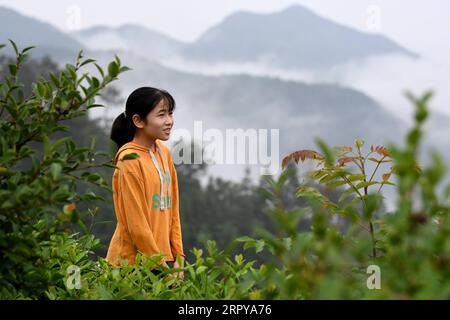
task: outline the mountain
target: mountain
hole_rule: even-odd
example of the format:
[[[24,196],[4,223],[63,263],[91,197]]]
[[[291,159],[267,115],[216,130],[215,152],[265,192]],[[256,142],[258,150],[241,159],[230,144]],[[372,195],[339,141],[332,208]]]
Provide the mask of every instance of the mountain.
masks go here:
[[[9,44],[8,39],[11,39],[21,48],[32,45],[38,47],[33,50],[34,57],[50,54],[54,57],[61,59],[69,57],[73,60],[78,50],[83,47],[80,43],[65,33],[60,31],[51,25],[28,16],[23,15],[14,10],[4,7],[0,7],[0,43]],[[6,53],[5,49],[2,53]]]
[[[145,57],[153,59],[161,59],[169,57],[178,53],[184,44],[174,39],[159,32],[154,31],[138,25],[131,24],[127,24],[116,28],[104,26],[98,26],[79,31],[72,33],[72,36],[87,47],[93,50],[113,50],[118,49],[131,51],[139,54]]]
[[[119,50],[131,51],[145,57],[171,65],[176,61],[211,64],[219,63],[255,63],[273,67],[311,69],[325,68],[378,55],[391,54],[402,54],[409,57],[418,57],[413,53],[383,36],[370,33],[364,33],[321,17],[305,7],[295,5],[279,12],[268,14],[261,14],[242,11],[230,15],[217,25],[207,30],[195,42],[187,43],[176,40],[162,33],[134,24],[129,24],[118,27],[98,26],[72,33],[73,37],[84,46],[93,50]]]
[[[193,43],[184,48],[183,53],[185,59],[213,63],[231,62],[238,63],[258,62],[275,67],[315,69],[313,68],[324,68],[354,60],[363,59],[369,56],[393,53],[399,53],[414,57],[416,55],[383,36],[374,34],[364,33],[321,17],[305,7],[295,5],[276,13],[262,14],[240,11],[229,16],[222,22],[208,30]]]

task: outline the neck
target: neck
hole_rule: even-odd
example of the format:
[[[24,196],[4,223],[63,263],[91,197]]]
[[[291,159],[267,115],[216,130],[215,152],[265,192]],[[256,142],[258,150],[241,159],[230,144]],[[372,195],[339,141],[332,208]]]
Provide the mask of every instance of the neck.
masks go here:
[[[155,147],[155,143],[156,139],[150,139],[142,137],[136,134],[132,141],[140,145],[150,149],[151,148],[154,152]]]

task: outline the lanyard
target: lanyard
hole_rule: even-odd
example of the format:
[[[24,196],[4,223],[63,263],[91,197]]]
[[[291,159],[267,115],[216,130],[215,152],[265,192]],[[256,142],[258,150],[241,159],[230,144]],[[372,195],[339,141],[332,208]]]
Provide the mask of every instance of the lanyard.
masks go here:
[[[165,175],[166,173],[163,158],[162,152],[158,145],[155,146],[158,150],[160,155],[164,172],[163,174],[158,164],[155,156],[150,147],[149,151],[150,155],[159,175],[161,187],[160,207],[161,211],[166,209],[165,203],[165,199],[166,195],[164,193],[164,185]],[[169,185],[167,182],[167,195],[169,198]],[[169,207],[169,202],[168,205]]]

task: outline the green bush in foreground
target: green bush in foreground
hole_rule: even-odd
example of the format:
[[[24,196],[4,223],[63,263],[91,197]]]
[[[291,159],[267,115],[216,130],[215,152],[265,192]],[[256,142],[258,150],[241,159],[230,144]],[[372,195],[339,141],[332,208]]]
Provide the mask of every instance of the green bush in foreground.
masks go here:
[[[109,154],[94,151],[95,141],[93,140],[90,148],[77,148],[71,137],[64,137],[52,142],[52,134],[67,130],[66,126],[62,125],[62,121],[86,115],[88,109],[99,106],[94,103],[95,96],[127,68],[121,66],[118,58],[111,62],[106,73],[96,64],[101,79],[86,73],[79,75],[84,65],[95,63],[90,59],[83,60],[82,51],[78,54],[75,65],[67,64],[65,70],[58,74],[50,73],[49,80],[42,79],[33,84],[31,95],[25,96],[23,85],[19,81],[21,67],[27,58],[28,52],[32,47],[19,51],[14,42],[10,42],[16,54],[16,62],[8,65],[6,70],[2,70],[0,86],[0,228],[0,293],[2,297],[13,297],[17,295],[33,298],[43,297],[48,287],[60,279],[60,274],[54,269],[56,264],[50,261],[50,257],[60,257],[63,261],[67,254],[60,249],[66,244],[61,242],[73,228],[73,224],[78,224],[87,234],[87,228],[82,221],[82,217],[95,214],[96,209],[77,210],[79,204],[84,204],[102,198],[91,192],[78,194],[76,188],[77,182],[82,181],[111,190],[100,175],[89,170],[99,166],[110,165]],[[109,160],[99,164],[92,160],[105,157]],[[77,252],[77,256],[87,256],[89,251]]]
[[[450,235],[449,208],[450,186],[439,188],[446,171],[443,161],[437,153],[432,155],[433,163],[428,167],[420,168],[416,160],[424,122],[428,115],[429,92],[420,98],[409,96],[416,109],[415,124],[406,137],[405,146],[374,147],[363,156],[364,142],[355,140],[355,155],[350,147],[330,148],[319,140],[320,152],[300,152],[288,159],[296,160],[310,158],[318,161],[318,168],[310,174],[311,179],[332,189],[347,186],[340,200],[334,203],[326,194],[306,183],[299,188],[296,195],[307,200],[308,206],[287,210],[283,202],[284,185],[293,172],[289,169],[283,171],[279,178],[266,177],[269,187],[261,190],[269,202],[266,212],[276,227],[276,231],[258,230],[258,238],[239,237],[224,250],[217,249],[215,241],[208,241],[205,249],[193,248],[194,261],[185,261],[185,279],[181,280],[170,275],[180,270],[156,266],[163,272],[157,276],[149,271],[161,257],[138,256],[136,266],[123,264],[120,268],[112,267],[102,258],[93,261],[90,254],[99,244],[79,218],[86,214],[93,214],[95,208],[87,209],[84,213],[77,210],[79,204],[99,199],[94,193],[77,195],[75,181],[80,179],[109,188],[90,168],[97,165],[90,162],[92,155],[101,156],[93,147],[77,149],[69,136],[54,142],[49,138],[52,132],[65,129],[59,124],[61,120],[85,115],[87,108],[95,106],[93,98],[127,68],[121,66],[118,57],[108,65],[108,75],[98,66],[101,80],[87,74],[78,75],[83,65],[95,62],[79,55],[75,65],[68,65],[60,75],[51,75],[51,81],[41,80],[36,83],[31,98],[20,93],[19,70],[28,49],[19,52],[13,44],[17,54],[17,64],[9,66],[9,75],[3,77],[0,87],[0,231],[0,297],[4,299],[325,299],[333,298],[368,299],[448,299],[450,295]],[[388,184],[391,177],[395,177],[398,199],[395,211],[387,212],[382,205],[381,186]],[[257,260],[247,261],[243,253],[232,256],[229,252],[238,245],[243,245],[243,249],[269,253],[270,260],[263,263]],[[29,144],[31,140],[44,144],[44,154],[38,157]],[[14,170],[17,163],[23,160],[30,160],[30,169],[26,171]],[[298,226],[304,218],[311,222],[310,230],[300,233]],[[390,169],[378,178],[374,172],[384,165],[390,165]],[[376,163],[375,171],[369,173],[365,164],[367,160]],[[83,233],[74,233],[72,223],[80,224]],[[109,159],[100,166],[111,166]],[[359,172],[352,172],[351,163]]]

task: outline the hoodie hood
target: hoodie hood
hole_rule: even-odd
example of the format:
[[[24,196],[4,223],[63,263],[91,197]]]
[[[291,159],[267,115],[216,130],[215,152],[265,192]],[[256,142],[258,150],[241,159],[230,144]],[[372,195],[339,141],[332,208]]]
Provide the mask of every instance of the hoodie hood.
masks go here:
[[[126,143],[120,148],[119,148],[113,160],[113,164],[116,165],[123,151],[135,151],[148,153],[150,149],[146,147],[136,143],[136,142],[131,141]],[[161,147],[157,139],[154,144],[151,151],[156,152],[156,146],[157,144],[160,148]]]

